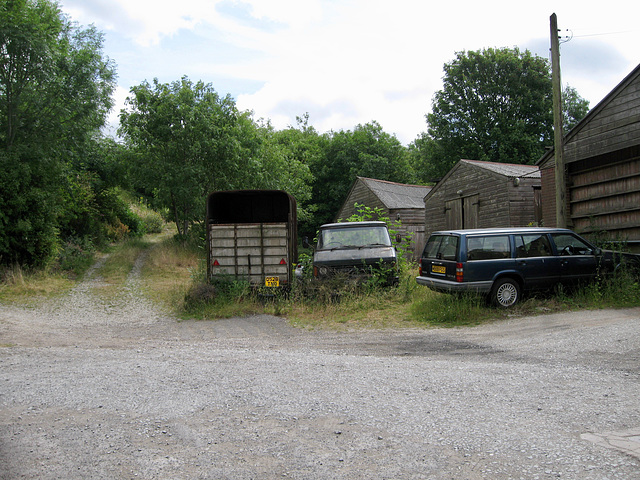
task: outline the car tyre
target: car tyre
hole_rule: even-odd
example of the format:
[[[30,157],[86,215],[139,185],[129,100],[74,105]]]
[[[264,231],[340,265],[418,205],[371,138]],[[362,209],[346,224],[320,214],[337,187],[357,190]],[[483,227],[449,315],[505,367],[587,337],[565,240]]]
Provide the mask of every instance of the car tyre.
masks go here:
[[[502,308],[509,308],[515,305],[520,299],[520,286],[518,282],[511,278],[504,278],[497,281],[493,287],[491,294],[491,301],[494,306]]]

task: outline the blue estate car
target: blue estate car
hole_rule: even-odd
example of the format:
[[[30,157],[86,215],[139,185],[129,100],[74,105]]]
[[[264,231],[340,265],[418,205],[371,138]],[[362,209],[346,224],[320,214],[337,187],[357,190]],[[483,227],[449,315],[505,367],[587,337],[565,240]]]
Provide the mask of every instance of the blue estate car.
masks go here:
[[[422,253],[417,283],[442,292],[475,292],[488,295],[494,305],[507,308],[519,302],[522,291],[549,288],[559,283],[570,285],[594,279],[597,275],[611,273],[624,264],[640,270],[640,255],[603,250],[592,245],[571,230],[554,228],[528,227],[522,228],[485,229],[439,231],[431,234]]]

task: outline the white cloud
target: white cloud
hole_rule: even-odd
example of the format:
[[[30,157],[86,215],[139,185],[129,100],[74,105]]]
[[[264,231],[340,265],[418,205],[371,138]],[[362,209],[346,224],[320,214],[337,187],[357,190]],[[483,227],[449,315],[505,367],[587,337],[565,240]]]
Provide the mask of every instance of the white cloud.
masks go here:
[[[311,123],[320,131],[350,129],[358,124],[375,120],[406,144],[427,128],[424,119],[435,91],[441,88],[442,67],[460,51],[496,47],[536,48],[535,54],[547,55],[550,33],[549,16],[556,11],[561,30],[572,29],[575,38],[563,46],[563,82],[571,84],[595,106],[640,60],[636,49],[640,39],[640,27],[636,26],[640,5],[617,0],[585,8],[578,0],[525,2],[489,1],[428,2],[417,0],[179,0],[66,0],[62,8],[83,24],[93,23],[107,34],[108,55],[117,63],[123,91],[145,79],[176,80],[187,73],[192,79],[211,82],[218,91],[235,95],[239,108],[255,111],[257,117],[269,118],[278,129],[295,123],[295,116],[309,111]]]

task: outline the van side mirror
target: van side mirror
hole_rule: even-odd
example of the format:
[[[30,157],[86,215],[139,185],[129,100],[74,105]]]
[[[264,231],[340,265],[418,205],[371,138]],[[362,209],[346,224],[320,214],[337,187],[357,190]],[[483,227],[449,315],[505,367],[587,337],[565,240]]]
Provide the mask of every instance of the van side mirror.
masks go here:
[[[593,255],[598,256],[602,255],[602,249],[597,247],[593,249]]]
[[[400,243],[402,242],[402,238],[401,234],[397,233],[395,238],[396,242],[396,243]]]

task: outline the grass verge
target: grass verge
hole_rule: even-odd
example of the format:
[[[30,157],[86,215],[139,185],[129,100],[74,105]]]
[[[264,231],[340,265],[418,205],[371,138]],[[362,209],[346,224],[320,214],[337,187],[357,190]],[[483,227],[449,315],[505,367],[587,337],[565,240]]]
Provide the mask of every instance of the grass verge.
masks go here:
[[[70,290],[76,283],[75,274],[71,277],[61,272],[29,271],[17,266],[11,266],[0,271],[0,301],[4,303],[20,304],[31,303],[35,302],[42,298],[48,298]]]
[[[507,318],[581,309],[624,308],[640,306],[640,283],[626,271],[569,291],[559,288],[551,294],[528,296],[513,309],[500,310],[488,306],[482,297],[470,295],[452,295],[435,293],[415,282],[416,271],[410,270],[404,273],[397,287],[354,286],[308,281],[296,284],[288,294],[266,295],[264,291],[253,291],[246,283],[234,281],[213,285],[205,283],[206,269],[202,251],[190,244],[177,240],[168,231],[158,234],[128,241],[110,248],[109,257],[99,272],[104,280],[102,295],[115,295],[126,279],[140,253],[148,250],[142,273],[143,289],[148,296],[182,318],[215,319],[264,313],[287,317],[292,324],[302,328],[343,330],[364,328],[449,327],[471,326]],[[24,303],[63,292],[73,287],[75,281],[57,273],[26,272],[16,268],[5,270],[0,285],[0,301]]]

